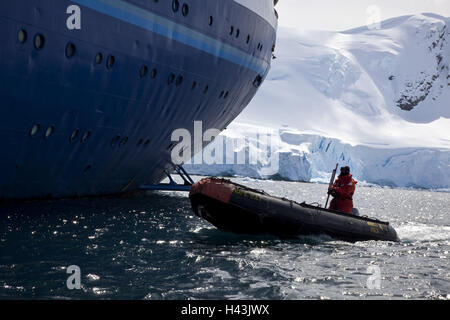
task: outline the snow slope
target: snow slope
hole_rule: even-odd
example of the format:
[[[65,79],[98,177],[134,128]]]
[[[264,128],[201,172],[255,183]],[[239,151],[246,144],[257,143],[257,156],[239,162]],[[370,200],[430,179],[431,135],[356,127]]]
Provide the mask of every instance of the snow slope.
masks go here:
[[[251,165],[224,164],[187,166],[189,172],[207,174],[235,174],[256,177],[275,177],[290,180],[313,181],[326,181],[337,161],[350,165],[357,179],[375,184],[403,187],[450,188],[450,19],[433,14],[422,14],[391,19],[382,23],[380,30],[370,30],[366,27],[341,32],[299,31],[281,28],[271,72],[253,101],[228,129],[221,134],[224,138],[237,141],[253,135],[262,128],[270,129],[274,138],[273,149],[279,156],[279,169],[275,174],[267,168],[270,158]],[[248,140],[247,151],[262,154],[265,146],[253,139]],[[203,151],[210,152],[214,147],[214,143]]]
[[[450,82],[449,75],[450,51],[450,38],[449,19],[430,14],[402,17],[383,22],[381,31],[362,28],[341,33],[280,29],[276,55],[271,72],[253,101],[238,118],[237,122],[269,125],[275,128],[285,125],[310,133],[333,137],[354,144],[378,144],[395,148],[402,147],[440,147],[450,148]],[[402,110],[409,101],[422,100],[410,111]]]

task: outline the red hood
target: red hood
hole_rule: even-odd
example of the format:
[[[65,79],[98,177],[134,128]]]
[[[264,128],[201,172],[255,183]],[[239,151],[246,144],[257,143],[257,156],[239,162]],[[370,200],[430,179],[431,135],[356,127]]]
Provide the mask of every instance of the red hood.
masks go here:
[[[352,174],[349,174],[345,176],[339,176],[338,179],[340,182],[346,183],[350,183],[353,179],[353,178]],[[356,180],[355,183],[357,183]]]

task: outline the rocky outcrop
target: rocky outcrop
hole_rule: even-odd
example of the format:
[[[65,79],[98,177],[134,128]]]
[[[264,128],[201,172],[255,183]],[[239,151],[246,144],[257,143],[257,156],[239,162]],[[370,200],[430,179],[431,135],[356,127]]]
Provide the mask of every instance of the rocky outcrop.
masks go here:
[[[449,35],[447,24],[437,27],[432,27],[424,39],[429,44],[428,49],[434,63],[426,70],[421,71],[418,79],[407,81],[403,84],[404,88],[400,90],[400,96],[396,102],[397,106],[403,110],[410,111],[417,107],[422,102],[429,98],[435,100],[441,95],[446,84],[450,85],[449,67],[450,53],[450,46],[448,41]]]

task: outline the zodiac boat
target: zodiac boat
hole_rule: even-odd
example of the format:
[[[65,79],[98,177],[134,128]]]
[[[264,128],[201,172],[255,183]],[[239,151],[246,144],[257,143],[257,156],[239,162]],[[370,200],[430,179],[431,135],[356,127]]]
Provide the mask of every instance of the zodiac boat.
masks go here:
[[[390,224],[376,219],[344,213],[302,203],[298,203],[287,199],[272,196],[262,191],[249,188],[224,179],[206,178],[196,183],[192,186],[189,197],[195,214],[211,223],[219,229],[241,234],[270,234],[285,238],[290,238],[302,235],[327,235],[335,239],[352,242],[372,240],[389,241],[399,241],[396,231]]]

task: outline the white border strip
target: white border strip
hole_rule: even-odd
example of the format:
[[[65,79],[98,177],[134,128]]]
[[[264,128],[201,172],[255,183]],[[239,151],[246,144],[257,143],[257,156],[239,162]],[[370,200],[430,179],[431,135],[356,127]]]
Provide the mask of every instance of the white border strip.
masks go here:
[[[237,3],[249,9],[257,14],[264,19],[276,30],[278,25],[278,20],[275,15],[274,10],[274,0],[233,0]]]

